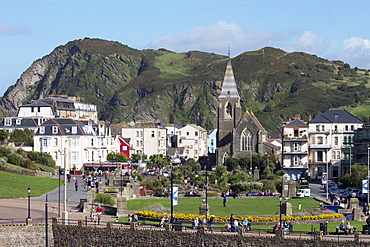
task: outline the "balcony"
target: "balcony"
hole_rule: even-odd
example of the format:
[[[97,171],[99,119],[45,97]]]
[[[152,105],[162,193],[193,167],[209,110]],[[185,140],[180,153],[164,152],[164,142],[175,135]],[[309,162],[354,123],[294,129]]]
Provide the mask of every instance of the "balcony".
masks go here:
[[[297,142],[306,142],[308,141],[307,137],[302,138],[298,137],[284,137],[283,141],[286,142],[294,142],[292,141]]]
[[[306,150],[296,149],[298,150],[284,150],[283,154],[286,155],[298,155],[296,154],[307,155],[308,153],[308,151]]]

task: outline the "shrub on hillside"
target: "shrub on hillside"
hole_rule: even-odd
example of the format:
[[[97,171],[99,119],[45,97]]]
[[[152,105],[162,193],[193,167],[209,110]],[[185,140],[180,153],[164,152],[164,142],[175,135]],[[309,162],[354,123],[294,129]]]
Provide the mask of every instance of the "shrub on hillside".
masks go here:
[[[28,158],[32,161],[34,161],[43,165],[48,166],[54,168],[55,166],[55,162],[50,154],[35,151],[32,151],[28,152]]]
[[[1,157],[0,160],[0,165],[6,164],[7,162],[7,157]]]
[[[21,161],[21,165],[20,166],[27,169],[33,169],[34,167],[31,160],[29,159],[24,159]]]
[[[108,194],[100,193],[98,193],[95,198],[94,202],[99,203],[104,205],[113,206],[116,202],[114,197]]]
[[[11,153],[7,155],[8,159],[8,163],[14,164],[15,165],[20,166],[23,159],[24,158],[20,155],[15,153]]]
[[[0,146],[0,157],[6,156],[11,153],[12,153],[12,148],[8,146]]]

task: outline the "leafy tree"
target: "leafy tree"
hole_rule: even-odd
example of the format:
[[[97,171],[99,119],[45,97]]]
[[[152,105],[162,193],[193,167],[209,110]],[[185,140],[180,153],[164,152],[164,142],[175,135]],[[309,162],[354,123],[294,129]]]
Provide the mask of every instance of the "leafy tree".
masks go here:
[[[2,129],[0,129],[0,139],[1,145],[3,145],[5,140],[9,138],[9,134],[6,130]]]
[[[223,176],[227,175],[227,171],[226,166],[222,165],[223,164],[219,164],[216,166],[216,170],[215,173],[217,178],[221,178]]]
[[[32,144],[33,142],[33,136],[34,132],[31,130],[26,128],[26,129],[23,130],[19,129],[15,129],[10,135],[9,142],[11,142],[18,143],[16,142],[23,143]]]
[[[111,152],[107,154],[107,158],[106,159],[110,161],[119,162],[127,162],[129,159],[126,155],[120,152]]]
[[[226,162],[227,170],[230,171],[237,169],[237,168],[239,165],[239,159],[234,157],[230,157],[232,158],[228,158]]]
[[[143,162],[147,160],[147,155],[145,154],[132,154],[131,157],[132,160],[137,163],[139,160],[142,160]]]
[[[356,164],[351,167],[351,174],[348,173],[343,176],[339,179],[339,182],[345,187],[354,187],[360,189],[361,189],[362,185],[362,181],[367,175],[367,167],[362,165]]]
[[[8,162],[15,165],[20,166],[23,159],[24,158],[20,155],[15,153],[11,153],[7,155],[8,159]]]

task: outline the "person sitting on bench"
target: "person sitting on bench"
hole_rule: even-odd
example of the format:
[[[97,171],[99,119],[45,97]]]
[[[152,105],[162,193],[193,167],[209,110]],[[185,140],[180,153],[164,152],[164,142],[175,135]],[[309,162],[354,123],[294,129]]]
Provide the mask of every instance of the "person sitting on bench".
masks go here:
[[[340,230],[345,231],[343,232],[347,235],[349,231],[347,227],[347,226],[343,220],[342,223],[338,226],[336,228],[338,234],[339,229]]]

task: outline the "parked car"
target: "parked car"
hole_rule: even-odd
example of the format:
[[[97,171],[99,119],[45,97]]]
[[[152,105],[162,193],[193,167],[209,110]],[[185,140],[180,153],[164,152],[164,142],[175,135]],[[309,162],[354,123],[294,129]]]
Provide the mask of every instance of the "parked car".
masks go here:
[[[190,191],[186,192],[184,196],[187,197],[200,197],[201,196],[198,192],[194,191]]]
[[[153,195],[156,197],[168,197],[169,195],[169,193],[167,192],[157,192]]]

